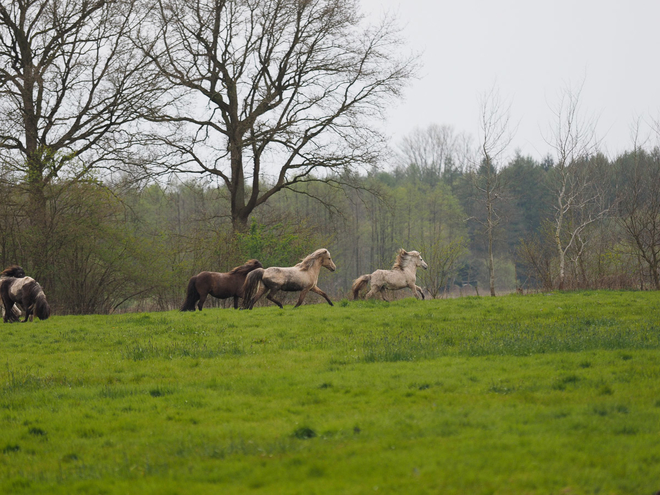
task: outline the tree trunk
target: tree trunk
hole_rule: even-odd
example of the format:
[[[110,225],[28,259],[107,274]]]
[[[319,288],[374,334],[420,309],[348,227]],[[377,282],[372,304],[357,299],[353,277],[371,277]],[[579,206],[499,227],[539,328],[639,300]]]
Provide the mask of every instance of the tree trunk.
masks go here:
[[[43,284],[47,282],[47,278],[49,251],[49,240],[47,212],[46,186],[43,176],[43,165],[38,157],[32,157],[28,164],[28,218],[30,229],[30,237],[28,249],[31,275]]]
[[[562,291],[564,287],[565,273],[565,253],[562,246],[561,239],[561,232],[563,221],[563,215],[560,210],[559,218],[557,218],[555,228],[555,233],[554,237],[557,249],[557,252],[559,260],[559,272],[558,289]],[[560,209],[562,207],[560,199]]]
[[[232,226],[235,233],[248,231],[248,221],[252,208],[246,206],[245,195],[245,179],[244,175],[242,141],[241,137],[235,136],[230,142],[231,179],[230,190],[230,196]]]
[[[494,228],[492,216],[493,214],[493,209],[492,200],[489,193],[488,195],[488,220],[487,218],[488,226],[488,236],[489,276],[490,294],[492,297],[496,297],[495,290],[495,279],[494,264],[493,241],[493,232]]]

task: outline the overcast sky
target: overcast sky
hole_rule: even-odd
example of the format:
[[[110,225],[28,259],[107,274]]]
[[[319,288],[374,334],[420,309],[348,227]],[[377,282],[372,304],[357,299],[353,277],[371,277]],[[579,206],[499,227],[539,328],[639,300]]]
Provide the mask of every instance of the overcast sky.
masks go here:
[[[364,14],[379,16],[386,12],[394,14],[403,28],[409,49],[422,53],[422,67],[417,80],[407,89],[405,100],[389,112],[386,130],[395,144],[415,128],[436,124],[449,124],[457,130],[477,135],[479,99],[495,85],[502,99],[511,100],[511,119],[518,127],[512,147],[539,160],[552,151],[545,140],[562,90],[582,87],[581,105],[585,116],[594,115],[598,120],[597,133],[606,152],[612,155],[631,147],[631,126],[639,117],[647,123],[660,118],[660,65],[657,60],[660,49],[660,0],[361,0]]]

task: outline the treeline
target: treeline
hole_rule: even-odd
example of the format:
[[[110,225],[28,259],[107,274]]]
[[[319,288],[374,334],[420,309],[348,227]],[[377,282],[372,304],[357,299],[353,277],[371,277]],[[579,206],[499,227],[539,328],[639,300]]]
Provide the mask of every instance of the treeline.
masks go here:
[[[179,308],[188,278],[201,270],[226,271],[254,257],[267,266],[291,266],[318,247],[328,247],[338,267],[337,272],[322,274],[320,285],[334,299],[348,297],[350,284],[359,275],[391,266],[398,248],[421,250],[430,269],[418,272],[418,282],[436,298],[460,294],[488,294],[489,281],[486,217],[488,209],[480,182],[495,173],[498,181],[495,199],[489,204],[499,220],[492,230],[495,292],[590,288],[660,289],[660,151],[635,150],[611,159],[599,154],[571,162],[563,169],[549,158],[541,162],[520,154],[494,172],[482,163],[480,167],[459,166],[452,155],[432,164],[403,163],[387,172],[375,169],[366,174],[348,172],[286,190],[255,211],[247,231],[235,233],[231,220],[227,189],[194,181],[139,184],[124,181],[104,182],[89,176],[55,180],[45,189],[47,238],[39,238],[29,221],[30,197],[24,183],[5,171],[0,182],[0,265],[20,264],[31,274],[33,245],[41,245],[39,278],[56,313],[103,313],[117,311]]]

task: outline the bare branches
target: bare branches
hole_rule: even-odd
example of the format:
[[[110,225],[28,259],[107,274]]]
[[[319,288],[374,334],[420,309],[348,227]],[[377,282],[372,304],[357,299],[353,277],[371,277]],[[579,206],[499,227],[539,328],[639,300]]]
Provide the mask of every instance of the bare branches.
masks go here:
[[[0,138],[0,147],[5,157],[26,173],[31,164],[45,153],[54,158],[46,169],[44,164],[36,166],[42,169],[38,175],[47,181],[55,177],[74,159],[79,161],[90,154],[89,162],[99,163],[102,157],[110,157],[118,135],[110,136],[117,130],[136,121],[142,108],[150,99],[157,87],[145,71],[145,60],[127,40],[127,35],[134,27],[134,1],[102,0],[95,2],[74,1],[59,3],[48,0],[0,3],[0,107],[0,123],[5,135]]]
[[[498,167],[498,161],[509,145],[513,137],[510,125],[510,104],[504,103],[495,87],[483,96],[479,108],[480,137],[479,152],[480,164],[469,175],[472,187],[477,191],[477,201],[484,209],[471,219],[481,224],[487,237],[490,295],[495,297],[494,242],[495,234],[502,221],[499,211],[499,205],[504,198],[504,188],[502,182],[502,176]]]
[[[592,224],[600,220],[608,213],[609,209],[604,191],[604,183],[598,173],[600,160],[596,154],[597,142],[595,135],[595,120],[583,116],[580,107],[580,93],[582,88],[575,92],[565,89],[554,112],[556,117],[555,125],[551,132],[551,143],[556,153],[556,163],[551,172],[551,186],[554,198],[554,215],[553,222],[554,238],[559,261],[559,290],[564,288],[566,258],[570,250],[574,250],[573,262],[577,264],[584,251],[585,240],[583,234]]]
[[[245,227],[250,212],[280,190],[326,170],[371,163],[377,155],[382,138],[366,120],[383,112],[390,100],[398,95],[415,68],[415,58],[397,56],[400,43],[397,29],[391,20],[364,29],[354,0],[231,2],[155,0],[134,40],[173,87],[168,103],[147,118],[161,124],[183,124],[182,140],[201,132],[206,138],[195,142],[193,153],[207,161],[218,155],[220,142],[228,154],[224,164],[216,163],[232,196],[232,213],[235,229]],[[192,171],[213,168],[184,158],[183,148],[177,147],[182,153],[176,169]],[[273,174],[271,185],[266,185],[268,174]]]

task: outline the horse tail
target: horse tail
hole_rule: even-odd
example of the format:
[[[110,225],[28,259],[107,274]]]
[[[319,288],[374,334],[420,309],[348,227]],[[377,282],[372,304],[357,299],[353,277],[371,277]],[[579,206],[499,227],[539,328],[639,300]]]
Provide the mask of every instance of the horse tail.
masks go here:
[[[35,299],[34,306],[34,313],[40,320],[44,320],[49,318],[50,314],[50,307],[47,301],[44,293],[42,289],[38,283],[37,283],[33,289],[33,294]]]
[[[243,298],[242,309],[250,309],[252,300],[256,293],[260,282],[262,281],[264,272],[265,270],[262,268],[258,268],[248,273],[246,277],[243,287]]]
[[[200,299],[200,295],[196,288],[196,283],[197,275],[190,278],[187,288],[186,297],[180,311],[195,311],[195,306],[196,302]]]
[[[371,279],[371,274],[365,274],[360,277],[354,281],[352,285],[353,299],[356,300],[359,298],[359,293],[367,284]]]

